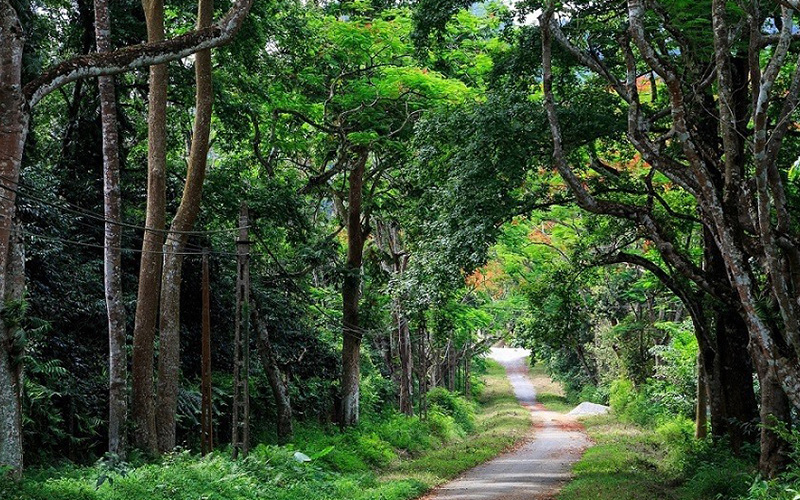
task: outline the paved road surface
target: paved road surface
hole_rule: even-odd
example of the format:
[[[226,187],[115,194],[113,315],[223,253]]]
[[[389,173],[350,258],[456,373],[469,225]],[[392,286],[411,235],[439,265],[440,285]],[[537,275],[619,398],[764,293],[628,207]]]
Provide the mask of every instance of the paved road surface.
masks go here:
[[[531,439],[515,450],[468,471],[459,478],[436,489],[426,500],[538,500],[551,499],[561,486],[570,476],[571,465],[580,458],[590,442],[574,418],[546,410],[536,402],[536,392],[527,374],[528,370],[524,359],[529,353],[523,349],[493,348],[490,357],[498,361],[505,367],[517,398],[525,406],[529,408],[536,423]]]

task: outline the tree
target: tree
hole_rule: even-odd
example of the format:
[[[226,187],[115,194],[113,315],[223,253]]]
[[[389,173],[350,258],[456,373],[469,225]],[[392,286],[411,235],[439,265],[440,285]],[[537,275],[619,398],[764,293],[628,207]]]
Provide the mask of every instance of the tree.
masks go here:
[[[468,91],[462,83],[416,66],[412,58],[413,51],[409,42],[410,24],[406,12],[401,10],[383,12],[380,16],[356,10],[346,20],[323,16],[310,20],[317,29],[313,43],[306,42],[312,57],[322,62],[309,67],[308,60],[297,61],[301,69],[296,72],[301,78],[293,83],[296,90],[285,96],[271,108],[275,116],[287,116],[314,132],[316,146],[303,167],[309,180],[304,192],[319,192],[331,199],[346,230],[346,256],[342,272],[342,408],[341,423],[348,426],[357,423],[359,414],[360,352],[364,328],[359,317],[365,247],[372,232],[373,221],[387,192],[387,172],[401,168],[414,121],[426,110],[445,102],[463,99]]]
[[[762,415],[772,415],[781,422],[789,419],[785,397],[800,406],[800,370],[796,313],[796,238],[790,201],[794,194],[785,180],[790,162],[782,142],[791,126],[800,78],[800,67],[787,62],[792,40],[793,4],[781,1],[767,8],[752,3],[745,10],[731,9],[722,0],[692,5],[695,25],[703,28],[691,31],[678,7],[649,6],[638,0],[629,0],[622,24],[608,27],[588,22],[589,30],[615,32],[618,43],[599,47],[590,41],[588,46],[570,34],[572,23],[561,24],[555,16],[555,4],[548,3],[541,18],[544,101],[553,137],[555,166],[584,209],[634,220],[654,241],[665,261],[722,302],[733,302],[747,332],[754,364],[762,381]],[[655,171],[694,198],[701,223],[708,232],[709,251],[717,254],[725,272],[711,275],[674,251],[674,247],[647,205],[604,199],[590,192],[566,157],[553,84],[553,39],[583,67],[593,73],[619,96],[628,113],[627,141]],[[762,472],[769,477],[779,471],[784,460],[777,437],[766,429],[762,434]],[[664,105],[644,102],[636,81],[642,71],[657,73],[666,93]],[[731,20],[743,24],[748,36],[746,46],[735,42]],[[764,19],[775,15],[777,33],[764,33]],[[765,319],[763,296],[769,296],[774,320]],[[604,5],[586,13],[591,17],[609,7]],[[782,70],[792,75],[783,80],[777,79]]]
[[[156,415],[159,451],[166,452],[175,448],[175,421],[180,371],[180,292],[182,273],[183,254],[191,230],[198,216],[208,156],[213,96],[211,56],[210,49],[195,53],[195,67],[196,95],[194,123],[185,184],[180,205],[167,233],[161,281],[160,322],[160,345],[158,369],[158,410]],[[197,28],[202,29],[210,25],[212,20],[213,6],[211,0],[199,0]]]
[[[126,451],[126,441],[125,430],[127,419],[127,365],[125,323],[125,310],[122,294],[121,243],[122,232],[121,219],[121,202],[119,180],[119,160],[116,99],[116,91],[113,76],[103,76],[98,78],[101,107],[101,117],[103,132],[103,166],[105,227],[104,246],[104,282],[108,322],[109,354],[109,407],[108,452],[124,458]],[[107,0],[95,0],[95,33],[98,52],[106,52],[111,50],[109,37],[110,24]]]
[[[224,17],[209,28],[161,42],[134,46],[110,52],[85,55],[58,64],[23,85],[22,76],[22,62],[24,42],[24,31],[17,12],[8,0],[1,0],[0,5],[0,29],[4,35],[0,50],[0,123],[5,124],[0,131],[0,177],[7,193],[0,203],[0,295],[6,297],[13,284],[11,235],[16,206],[15,189],[19,179],[19,171],[30,121],[30,111],[44,96],[70,82],[83,78],[118,74],[134,68],[169,62],[201,50],[228,42],[238,30],[250,7],[252,0],[238,0]],[[0,326],[0,434],[9,437],[0,441],[0,464],[9,466],[13,476],[18,478],[22,470],[21,421],[20,406],[21,374],[15,352],[13,334],[6,326]]]
[[[166,134],[168,74],[167,63],[150,66],[148,102],[148,143],[146,217],[140,262],[137,301],[133,335],[132,370],[132,392],[133,420],[137,446],[151,454],[155,454],[159,448],[156,420],[156,405],[153,367],[154,342],[157,325],[160,283],[163,261],[161,254],[164,244],[164,235],[166,200],[166,159],[167,153]],[[156,43],[164,40],[164,0],[145,0],[143,4],[147,26],[148,43]]]

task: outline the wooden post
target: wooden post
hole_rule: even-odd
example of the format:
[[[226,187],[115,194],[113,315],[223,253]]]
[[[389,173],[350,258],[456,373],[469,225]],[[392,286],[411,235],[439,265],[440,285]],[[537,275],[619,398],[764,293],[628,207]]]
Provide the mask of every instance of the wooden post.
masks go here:
[[[471,397],[471,382],[470,378],[471,364],[471,349],[470,351],[471,343],[468,338],[465,350],[464,369],[464,384],[465,398],[469,400]]]
[[[204,248],[202,264],[202,357],[201,377],[202,383],[201,416],[201,434],[202,442],[201,447],[203,456],[213,450],[211,388],[211,357],[210,334],[210,296],[208,250]]]
[[[250,342],[249,337],[250,309],[249,300],[250,282],[249,263],[250,243],[248,236],[249,219],[247,206],[243,203],[241,207],[239,223],[239,235],[237,241],[237,273],[236,296],[237,301],[234,348],[234,390],[232,439],[233,449],[232,453],[234,459],[246,456],[249,450],[249,354]]]
[[[696,394],[695,421],[696,425],[695,436],[696,439],[706,439],[708,432],[708,387],[705,364],[702,350],[698,352],[697,361],[697,377]]]

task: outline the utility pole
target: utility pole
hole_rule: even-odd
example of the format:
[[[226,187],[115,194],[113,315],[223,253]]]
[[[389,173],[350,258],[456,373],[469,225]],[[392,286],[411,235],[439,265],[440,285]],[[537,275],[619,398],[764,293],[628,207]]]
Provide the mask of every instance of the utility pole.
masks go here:
[[[237,254],[236,315],[234,349],[234,390],[232,439],[233,449],[232,454],[234,459],[248,455],[249,447],[249,351],[250,343],[249,339],[250,307],[249,302],[250,280],[249,266],[250,242],[248,238],[249,219],[247,205],[242,203],[240,212],[239,227],[239,233],[237,241]]]
[[[210,295],[208,249],[204,249],[202,260],[202,357],[201,375],[202,385],[201,416],[201,447],[203,456],[212,451],[213,445],[211,390],[211,356],[210,333]]]

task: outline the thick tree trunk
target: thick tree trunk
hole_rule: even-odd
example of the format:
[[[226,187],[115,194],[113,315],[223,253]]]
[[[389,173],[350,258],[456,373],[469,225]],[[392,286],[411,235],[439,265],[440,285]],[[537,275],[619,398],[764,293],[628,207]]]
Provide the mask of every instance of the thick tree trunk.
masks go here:
[[[154,344],[158,312],[160,281],[162,268],[163,232],[165,223],[166,133],[167,64],[162,64],[150,67],[148,106],[148,172],[146,218],[140,265],[136,312],[135,317],[132,362],[132,398],[135,444],[146,452],[156,454],[158,449],[157,443],[153,368]],[[164,39],[164,11],[163,0],[142,0],[147,22],[148,42],[157,42]]]
[[[179,385],[180,366],[180,295],[182,276],[183,253],[188,239],[187,231],[192,230],[200,209],[203,182],[206,172],[213,98],[211,56],[210,49],[195,53],[196,100],[193,132],[185,184],[181,203],[171,224],[164,247],[165,252],[161,283],[160,324],[160,345],[158,369],[158,386],[157,427],[159,452],[171,451],[175,446],[177,398]],[[199,0],[197,28],[201,29],[211,25],[213,10],[213,0]]]
[[[0,465],[10,466],[10,475],[16,479],[20,479],[23,465],[22,430],[22,411],[21,407],[22,389],[22,362],[24,346],[16,336],[16,326],[0,322],[0,339],[4,348],[0,351],[0,432]],[[24,264],[24,246],[21,230],[15,225],[10,235],[4,296],[4,304],[23,300],[25,287]]]
[[[125,320],[125,310],[122,293],[121,270],[121,205],[119,179],[119,160],[116,98],[114,76],[102,76],[98,78],[101,109],[101,117],[103,144],[104,215],[106,219],[104,238],[104,282],[107,313],[109,348],[109,403],[108,452],[124,458],[126,450],[125,428],[127,417],[127,368]],[[107,0],[95,0],[95,36],[98,53],[110,51],[110,24]]]
[[[349,174],[349,197],[347,211],[347,232],[348,246],[342,290],[343,308],[343,333],[341,389],[342,393],[342,416],[340,424],[344,426],[351,426],[358,423],[359,415],[360,351],[362,333],[359,323],[359,307],[363,253],[366,236],[361,219],[364,175],[367,158],[367,151],[360,151]]]
[[[761,398],[760,416],[761,422],[759,472],[766,478],[773,478],[784,470],[789,463],[790,444],[780,437],[773,429],[777,426],[785,426],[787,430],[791,428],[791,413],[792,407],[774,370],[762,363],[758,367],[758,372]]]
[[[716,437],[727,436],[733,449],[738,452],[743,444],[755,441],[755,435],[747,430],[758,415],[758,408],[753,385],[753,366],[748,348],[749,342],[749,335],[747,326],[739,312],[729,305],[717,301],[708,308],[714,325],[707,330],[713,342],[713,346],[708,346],[703,354],[706,377],[709,385],[712,435]],[[710,232],[704,230],[704,263],[707,274],[714,279],[727,280],[724,260]]]
[[[22,93],[21,80],[22,57],[24,42],[23,32],[16,12],[7,0],[0,0],[0,186],[16,189],[29,122],[27,104]],[[18,479],[21,475],[23,464],[21,417],[21,392],[22,388],[21,371],[22,354],[20,345],[14,336],[15,332],[0,321],[0,466],[9,466],[11,475]],[[0,201],[0,297],[8,299],[10,290],[15,288],[13,274],[13,255],[12,223],[15,215],[15,193],[8,189],[2,189]]]
[[[262,319],[258,324],[258,346],[261,359],[276,403],[277,423],[277,435],[281,443],[288,442],[293,434],[291,398],[290,398],[287,384],[278,366],[276,353],[271,341],[267,324]]]
[[[716,437],[727,437],[733,449],[738,452],[744,443],[754,441],[755,437],[752,433],[750,424],[756,420],[758,411],[753,385],[753,370],[748,351],[748,332],[740,316],[729,308],[722,305],[716,312],[715,323],[715,343],[713,352],[706,352],[704,361],[706,369],[707,382],[709,386],[711,427],[712,435]]]

